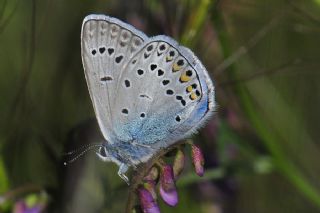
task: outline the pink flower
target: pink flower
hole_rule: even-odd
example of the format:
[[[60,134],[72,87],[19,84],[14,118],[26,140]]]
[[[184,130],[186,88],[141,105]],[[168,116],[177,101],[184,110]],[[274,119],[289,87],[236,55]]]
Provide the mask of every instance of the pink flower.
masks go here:
[[[141,207],[144,213],[160,213],[160,210],[158,205],[154,199],[150,191],[143,187],[140,187],[138,190],[139,197],[140,201]]]
[[[204,175],[204,159],[203,154],[200,148],[196,145],[192,144],[191,146],[192,150],[192,157],[193,163],[195,170],[196,174],[201,177]]]
[[[41,213],[43,209],[44,208],[40,205],[35,205],[31,207],[28,207],[26,203],[25,202],[21,200],[22,201],[19,201],[15,203],[13,212],[16,213]]]
[[[167,204],[171,206],[175,206],[178,202],[178,194],[176,188],[174,179],[173,170],[171,166],[169,165],[165,165],[162,169],[161,175],[160,178],[160,194],[162,198]]]
[[[143,183],[143,187],[148,190],[151,194],[154,200],[156,201],[157,197],[156,190],[155,191],[156,182],[153,180],[148,180]]]

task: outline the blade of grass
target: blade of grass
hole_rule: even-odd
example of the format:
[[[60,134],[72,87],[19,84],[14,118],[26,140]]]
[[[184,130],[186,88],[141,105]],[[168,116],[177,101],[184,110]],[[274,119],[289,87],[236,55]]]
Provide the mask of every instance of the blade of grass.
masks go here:
[[[272,155],[274,164],[276,168],[287,180],[291,182],[294,187],[303,195],[316,205],[320,209],[320,195],[318,190],[311,184],[303,173],[290,160],[286,155],[280,146],[280,142],[282,138],[278,136],[270,134],[269,127],[264,123],[265,119],[261,116],[257,110],[256,106],[254,104],[257,99],[252,100],[252,97],[259,97],[260,94],[256,93],[250,97],[247,89],[242,85],[238,85],[236,88],[238,92],[245,111],[254,127],[269,151]],[[219,15],[215,14],[215,21],[217,21],[216,26],[218,26],[222,29],[217,29],[218,35],[220,39],[221,43],[221,47],[224,54],[226,58],[234,57],[231,48],[229,48],[229,39],[227,34],[223,30],[224,28],[222,19]],[[294,114],[288,111],[289,107],[284,105],[280,103],[278,107],[281,107],[280,113],[288,113],[284,116],[290,118],[295,118]],[[295,126],[296,132],[302,134],[306,141],[310,141],[310,139],[306,133],[306,131],[296,124],[300,122],[296,122]],[[233,63],[235,60],[230,60],[233,62],[227,64],[229,70],[228,74],[233,78],[235,71]],[[245,54],[243,53],[240,54],[236,52],[236,59],[237,59],[241,56]],[[274,25],[272,20],[271,22],[271,27]],[[261,36],[257,36],[259,41]],[[262,106],[266,102],[260,103]],[[266,87],[262,90],[265,91]],[[251,92],[256,90],[252,89]]]
[[[246,111],[251,121],[271,153],[274,159],[274,163],[278,170],[280,172],[304,195],[316,205],[320,208],[320,195],[318,191],[310,184],[308,180],[296,166],[292,163],[288,159],[279,145],[279,141],[280,139],[273,135],[268,132],[268,127],[262,122],[263,120],[255,110],[255,106],[252,104],[252,100],[246,91],[242,90],[241,96],[245,105]],[[304,132],[300,130],[299,132]]]
[[[215,73],[219,74],[225,70],[238,60],[239,58],[247,53],[252,48],[264,38],[268,32],[269,32],[278,24],[280,19],[282,18],[283,14],[280,15],[275,17],[274,17],[270,22],[265,25],[251,37],[247,43],[241,46],[229,56],[215,69]]]
[[[195,44],[199,35],[208,16],[208,12],[211,7],[215,1],[213,0],[199,0],[201,1],[197,1],[195,7],[195,12],[194,12],[190,15],[186,25],[185,26],[185,30],[182,35],[180,40],[182,44],[186,46],[191,47]],[[197,4],[198,6],[197,8],[196,6]]]
[[[14,7],[7,17],[5,19],[4,14],[5,11],[2,11],[1,15],[0,24],[0,34],[2,33],[11,20],[17,9],[20,2],[20,0],[17,0]],[[5,8],[2,9],[5,10]]]

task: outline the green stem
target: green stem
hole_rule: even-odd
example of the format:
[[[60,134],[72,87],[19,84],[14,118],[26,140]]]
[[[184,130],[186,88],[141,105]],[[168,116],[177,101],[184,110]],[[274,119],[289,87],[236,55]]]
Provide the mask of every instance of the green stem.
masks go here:
[[[195,2],[197,3],[195,4],[199,5],[195,10],[195,12],[190,15],[188,21],[186,25],[186,29],[183,33],[180,40],[183,45],[190,47],[192,47],[192,45],[196,43],[195,41],[197,40],[198,36],[201,32],[202,27],[204,24],[208,15],[208,12],[211,6],[214,2],[214,0],[200,0]]]

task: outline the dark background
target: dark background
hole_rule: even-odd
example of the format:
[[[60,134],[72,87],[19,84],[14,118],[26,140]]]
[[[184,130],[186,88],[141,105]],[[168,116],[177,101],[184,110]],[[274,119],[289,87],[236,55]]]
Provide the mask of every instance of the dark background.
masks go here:
[[[320,0],[172,0],[92,0],[88,1],[68,0],[0,0],[0,212],[10,212],[16,202],[30,198],[40,199],[47,212],[124,212],[128,187],[117,175],[117,165],[100,162],[92,152],[64,168],[64,153],[77,148],[84,144],[100,141],[100,133],[96,123],[83,72],[80,51],[80,31],[83,18],[90,13],[101,13],[116,17],[135,26],[149,35],[166,34],[192,49],[199,57],[214,80],[218,105],[216,114],[192,140],[203,148],[206,160],[206,177],[196,178],[189,162],[178,184],[180,202],[176,208],[169,208],[159,200],[163,212],[262,213],[266,212],[281,213],[320,212],[320,186],[319,182],[320,168],[319,120],[320,92]]]

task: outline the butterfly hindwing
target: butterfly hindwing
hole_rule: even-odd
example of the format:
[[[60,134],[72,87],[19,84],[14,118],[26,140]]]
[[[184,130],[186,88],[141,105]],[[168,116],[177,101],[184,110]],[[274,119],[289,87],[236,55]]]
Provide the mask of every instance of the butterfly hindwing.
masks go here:
[[[118,85],[116,90],[119,98],[116,99],[113,109],[116,109],[113,122],[117,137],[122,141],[134,141],[141,144],[154,144],[154,146],[167,146],[184,137],[198,127],[213,108],[213,86],[203,66],[197,67],[198,60],[189,49],[180,47],[177,43],[168,37],[164,36],[157,36],[145,41],[144,47],[135,54],[126,66],[124,71],[119,79]]]

